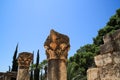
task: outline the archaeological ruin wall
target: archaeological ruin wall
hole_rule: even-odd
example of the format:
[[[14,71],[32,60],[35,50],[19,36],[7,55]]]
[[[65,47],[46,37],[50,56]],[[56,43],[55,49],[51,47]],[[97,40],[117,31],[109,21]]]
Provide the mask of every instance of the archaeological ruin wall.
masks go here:
[[[96,66],[95,68],[91,68],[87,70],[87,80],[120,80],[120,30],[115,31],[114,33],[105,35],[103,38],[104,44],[100,46],[100,54],[94,57],[94,59]]]

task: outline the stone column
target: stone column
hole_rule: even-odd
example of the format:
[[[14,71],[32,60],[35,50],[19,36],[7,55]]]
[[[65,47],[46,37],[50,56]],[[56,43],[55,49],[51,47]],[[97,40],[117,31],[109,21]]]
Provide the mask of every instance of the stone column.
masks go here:
[[[46,48],[46,52],[48,63],[48,67],[47,80],[67,80],[67,69],[66,65],[68,53],[70,47],[69,40],[68,36],[61,34],[53,30],[52,31],[51,29],[50,34],[47,38],[44,44],[45,50]]]
[[[32,63],[33,58],[33,54],[27,52],[23,52],[19,54],[18,59],[18,69],[19,67],[17,75],[17,80],[30,80],[29,72],[29,68],[31,61]]]

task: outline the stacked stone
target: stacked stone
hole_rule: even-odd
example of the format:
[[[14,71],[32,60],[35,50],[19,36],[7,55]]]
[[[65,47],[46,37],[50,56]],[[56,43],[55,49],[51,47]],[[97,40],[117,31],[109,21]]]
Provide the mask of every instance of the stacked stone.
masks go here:
[[[95,56],[94,59],[95,63],[97,67],[98,68],[94,68],[88,69],[87,74],[87,76],[88,80],[120,80],[120,30],[115,31],[113,34],[108,34],[103,37],[104,44],[100,46],[100,55]]]

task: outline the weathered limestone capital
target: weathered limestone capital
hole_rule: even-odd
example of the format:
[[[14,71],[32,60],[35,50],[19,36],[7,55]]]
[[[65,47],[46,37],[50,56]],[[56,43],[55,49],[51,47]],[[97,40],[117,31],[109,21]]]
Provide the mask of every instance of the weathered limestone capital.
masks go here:
[[[70,45],[68,36],[67,36],[63,34],[61,34],[53,30],[52,31],[51,29],[50,34],[47,38],[44,44],[44,46],[46,50],[47,59],[49,60],[52,59],[61,59],[66,60],[68,55],[68,52],[70,48]]]
[[[67,80],[67,66],[66,68],[67,64],[66,66],[67,62],[67,59],[68,53],[70,46],[69,40],[68,36],[67,36],[63,34],[61,34],[53,30],[52,31],[51,29],[50,34],[47,38],[44,44],[45,50],[46,48],[46,53],[48,61],[47,77],[47,80]]]
[[[29,69],[30,64],[33,59],[33,54],[31,53],[25,52],[23,52],[19,54],[18,59],[18,64],[19,68],[23,69],[21,68],[25,69],[28,68]]]
[[[32,62],[33,58],[33,54],[31,54],[33,53],[23,52],[19,54],[18,59],[18,67],[17,80],[30,80],[29,69],[30,63]]]

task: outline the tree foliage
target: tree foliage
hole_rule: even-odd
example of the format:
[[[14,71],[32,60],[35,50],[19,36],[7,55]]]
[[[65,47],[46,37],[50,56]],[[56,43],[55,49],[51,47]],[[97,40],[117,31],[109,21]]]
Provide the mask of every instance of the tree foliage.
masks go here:
[[[18,45],[17,43],[16,47],[13,58],[12,65],[12,70],[10,71],[16,71],[17,72],[18,71],[18,67],[17,58],[18,49]],[[15,78],[11,78],[11,80],[17,80]]]
[[[40,73],[39,64],[39,49],[37,52],[37,56],[35,68],[34,73],[34,80],[39,80],[39,71]]]
[[[88,44],[82,47],[79,48],[81,49],[78,49],[74,56],[70,57],[69,62],[71,63],[75,62],[73,63],[77,65],[75,66],[73,66],[75,72],[78,72],[79,72],[79,79],[77,80],[82,79],[80,80],[86,80],[86,75],[85,77],[87,69],[92,66],[94,66],[94,60],[93,59],[96,54],[95,53],[99,51],[99,49],[96,45],[92,44]],[[77,76],[78,73],[76,74]],[[74,79],[76,80],[78,79]]]
[[[18,45],[17,43],[16,47],[13,58],[12,65],[12,71],[17,71],[18,69],[17,56],[18,49]]]

